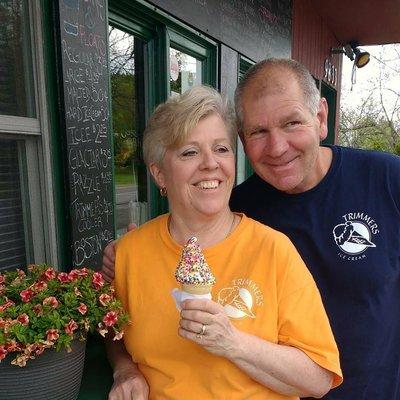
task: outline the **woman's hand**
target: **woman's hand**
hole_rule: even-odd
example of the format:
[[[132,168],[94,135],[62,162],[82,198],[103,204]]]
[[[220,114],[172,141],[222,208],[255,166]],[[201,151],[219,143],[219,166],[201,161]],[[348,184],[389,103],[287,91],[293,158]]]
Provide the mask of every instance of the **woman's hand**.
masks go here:
[[[147,383],[144,377],[141,373],[136,370],[129,370],[118,371],[114,373],[114,382],[109,394],[108,400],[147,400],[149,393],[149,388]]]
[[[193,341],[198,344],[211,353],[217,355],[226,357],[229,354],[238,346],[238,340],[239,332],[231,323],[222,306],[214,301],[205,299],[195,299],[191,300],[187,300],[182,303],[182,307],[180,325],[178,332],[180,336]]]

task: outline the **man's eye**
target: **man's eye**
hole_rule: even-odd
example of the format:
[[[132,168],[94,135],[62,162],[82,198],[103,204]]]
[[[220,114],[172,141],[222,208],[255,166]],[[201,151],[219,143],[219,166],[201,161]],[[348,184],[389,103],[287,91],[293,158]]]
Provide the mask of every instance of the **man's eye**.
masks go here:
[[[301,121],[295,120],[294,121],[290,121],[286,124],[289,128],[290,127],[296,126],[301,124]]]

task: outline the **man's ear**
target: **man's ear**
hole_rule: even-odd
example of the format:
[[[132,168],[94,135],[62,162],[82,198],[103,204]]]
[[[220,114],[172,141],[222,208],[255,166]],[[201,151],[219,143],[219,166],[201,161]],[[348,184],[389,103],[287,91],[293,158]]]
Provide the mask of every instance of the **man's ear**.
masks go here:
[[[328,106],[327,102],[325,98],[321,98],[319,101],[317,115],[319,132],[319,136],[321,141],[325,139],[327,137],[328,133],[328,124],[327,120],[328,116]]]
[[[150,172],[158,187],[161,188],[165,187],[165,178],[163,172],[154,162],[150,164],[149,167]]]

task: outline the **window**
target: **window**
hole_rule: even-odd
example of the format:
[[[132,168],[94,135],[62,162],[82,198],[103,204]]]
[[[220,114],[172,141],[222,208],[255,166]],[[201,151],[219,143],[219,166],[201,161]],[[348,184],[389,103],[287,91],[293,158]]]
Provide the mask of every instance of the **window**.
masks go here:
[[[20,267],[24,268],[27,263],[48,261],[57,264],[57,258],[55,233],[44,227],[48,225],[54,228],[54,220],[44,222],[44,218],[51,218],[53,201],[44,201],[45,198],[51,199],[51,181],[48,176],[45,180],[44,171],[50,169],[50,151],[47,138],[44,132],[47,128],[47,121],[40,118],[45,112],[44,78],[40,60],[42,59],[41,46],[34,43],[41,43],[41,32],[39,32],[41,11],[38,2],[33,3],[26,0],[10,0],[0,2],[0,169],[0,269]],[[48,240],[45,244],[45,236]]]
[[[172,95],[180,94],[194,85],[205,83],[216,86],[216,71],[217,45],[158,10],[134,2],[122,4],[114,0],[109,1],[109,48],[112,100],[112,124],[114,143],[114,176],[116,228],[118,236],[123,234],[129,221],[139,224],[168,210],[166,199],[161,197],[158,190],[148,173],[142,157],[142,138],[147,119],[157,105]]]
[[[245,154],[241,140],[238,137],[237,150],[237,165],[236,184],[240,184],[246,179],[254,172],[248,159]],[[248,69],[255,63],[241,55],[239,57],[239,67],[238,76],[239,82],[248,70]]]

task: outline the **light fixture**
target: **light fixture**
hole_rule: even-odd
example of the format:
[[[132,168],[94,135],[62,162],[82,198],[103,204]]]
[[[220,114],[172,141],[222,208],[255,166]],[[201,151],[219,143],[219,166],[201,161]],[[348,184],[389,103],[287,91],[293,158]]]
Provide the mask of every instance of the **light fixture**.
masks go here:
[[[357,67],[360,68],[365,67],[363,66],[367,65],[370,60],[370,53],[369,53],[365,51],[361,51],[358,47],[354,48],[355,60],[354,62]]]
[[[354,65],[359,68],[361,68],[368,64],[370,60],[370,54],[365,51],[361,51],[358,47],[358,43],[354,42],[351,42],[340,48],[331,48],[331,54],[344,54],[352,61],[354,61]]]

